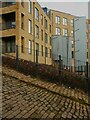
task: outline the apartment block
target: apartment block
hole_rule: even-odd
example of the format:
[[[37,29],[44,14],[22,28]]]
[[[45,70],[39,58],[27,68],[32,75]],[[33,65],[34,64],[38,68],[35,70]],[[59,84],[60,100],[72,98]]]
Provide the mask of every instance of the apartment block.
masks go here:
[[[62,36],[64,39],[66,36],[66,39],[71,40],[73,41],[71,41],[72,43],[72,52],[71,50],[72,58],[72,66],[74,66],[74,41],[73,43],[74,39],[74,20],[75,16],[70,14],[58,11],[54,10],[50,10],[48,15],[52,22],[52,36]]]
[[[0,36],[2,39],[2,51],[3,53],[7,53],[13,55],[15,55],[16,50],[15,48],[17,44],[18,46],[18,52],[19,58],[25,59],[26,60],[30,60],[34,62],[36,61],[36,49],[38,52],[38,61],[39,63],[48,64],[52,64],[51,55],[51,48],[52,50],[51,41],[51,22],[48,16],[46,15],[41,7],[38,2],[32,2],[29,0],[27,1],[29,2],[23,2],[23,0],[20,2],[2,2],[2,6],[0,9],[0,24],[3,26],[0,26],[3,29],[0,29],[1,36]]]

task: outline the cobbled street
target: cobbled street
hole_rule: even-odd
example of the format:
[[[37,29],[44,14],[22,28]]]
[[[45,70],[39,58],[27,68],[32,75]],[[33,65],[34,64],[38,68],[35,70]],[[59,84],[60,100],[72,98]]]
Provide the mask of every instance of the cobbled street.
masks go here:
[[[68,118],[72,120],[78,119],[76,120],[89,120],[89,106],[87,105],[82,104],[78,102],[76,102],[61,96],[53,93],[44,89],[35,86],[24,82],[14,78],[3,75],[3,85],[2,92],[3,90],[2,99],[2,117],[5,118],[12,118],[12,119],[13,120],[13,118],[24,118],[28,118],[28,120],[31,118],[40,118],[38,119],[46,118],[44,119],[51,118],[58,118],[61,120],[65,120],[63,119]]]

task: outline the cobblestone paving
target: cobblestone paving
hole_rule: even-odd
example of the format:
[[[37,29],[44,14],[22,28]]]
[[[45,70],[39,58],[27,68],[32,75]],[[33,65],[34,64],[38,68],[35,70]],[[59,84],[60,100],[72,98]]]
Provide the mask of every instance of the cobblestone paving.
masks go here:
[[[58,93],[58,94],[70,97],[77,99],[84,100],[87,104],[88,102],[88,96],[85,92],[75,89],[70,89],[62,85],[57,85],[53,83],[48,82],[44,80],[44,81],[41,80],[36,78],[32,78],[29,76],[27,76],[16,71],[12,69],[5,67],[3,67],[3,73],[7,75],[11,76],[15,78],[17,78],[21,80],[32,84],[38,86],[42,88],[47,89],[50,91],[55,92],[53,93]]]
[[[10,77],[3,76],[3,86],[2,91],[3,89],[2,100],[2,114],[3,118],[12,118],[14,120],[13,118],[28,118],[28,119],[29,120],[29,118],[39,118],[40,119],[45,118],[45,120],[48,118],[58,118],[62,120],[66,118],[68,119],[75,120],[75,119],[80,120],[89,120],[89,106],[82,104],[81,104],[78,102],[76,102],[61,96],[48,91],[39,87],[37,87],[14,78]]]

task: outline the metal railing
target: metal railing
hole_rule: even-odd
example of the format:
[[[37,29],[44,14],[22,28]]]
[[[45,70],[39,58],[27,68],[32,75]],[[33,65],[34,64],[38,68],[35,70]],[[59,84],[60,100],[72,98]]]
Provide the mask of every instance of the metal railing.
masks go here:
[[[16,27],[16,22],[13,22],[9,21],[11,22],[0,23],[0,30],[3,30],[12,29]]]

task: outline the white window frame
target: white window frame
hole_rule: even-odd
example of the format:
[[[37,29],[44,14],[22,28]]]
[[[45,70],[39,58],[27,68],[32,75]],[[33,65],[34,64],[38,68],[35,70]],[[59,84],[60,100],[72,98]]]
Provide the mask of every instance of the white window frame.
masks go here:
[[[41,25],[43,25],[43,15],[41,13]]]
[[[63,18],[63,25],[68,25],[68,19],[67,18]]]
[[[31,13],[31,0],[28,0],[28,12]]]
[[[35,38],[39,38],[39,28],[36,24],[35,27]]]
[[[60,16],[56,16],[56,24],[60,24]]]
[[[35,6],[35,19],[39,21],[39,11]]]
[[[68,29],[63,29],[63,36],[68,36]]]
[[[75,25],[74,24],[74,20],[72,18],[71,20],[70,23],[71,21],[71,26]]]
[[[28,50],[30,51],[28,51],[30,55],[32,52],[32,41],[30,39],[28,45],[29,45],[28,48],[29,46]]]
[[[56,35],[60,35],[60,28],[56,27]]]
[[[73,36],[73,30],[71,30],[71,36]]]
[[[28,33],[32,33],[32,22],[29,18],[28,23]]]

